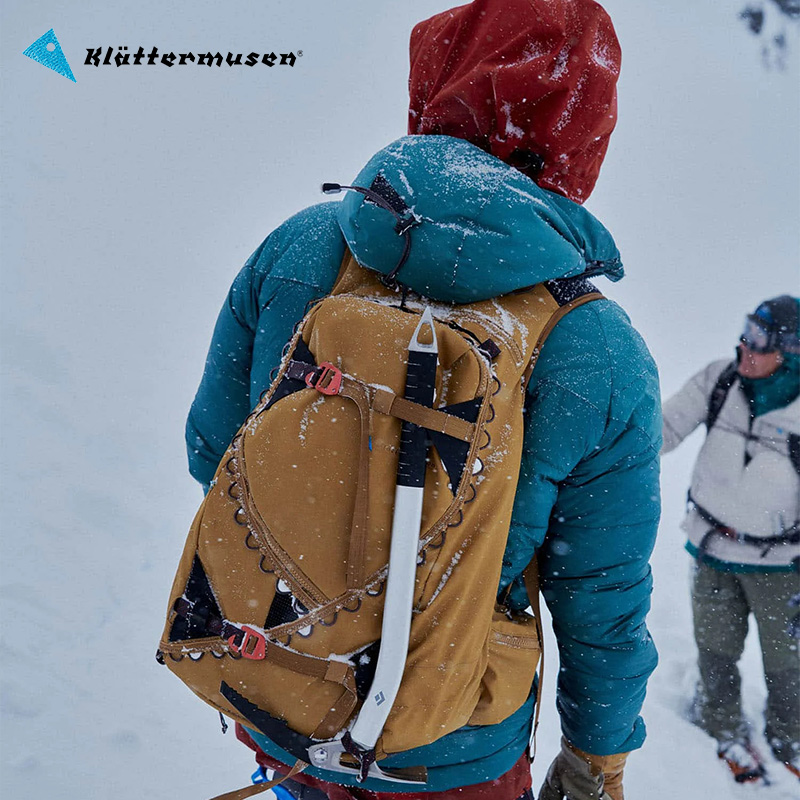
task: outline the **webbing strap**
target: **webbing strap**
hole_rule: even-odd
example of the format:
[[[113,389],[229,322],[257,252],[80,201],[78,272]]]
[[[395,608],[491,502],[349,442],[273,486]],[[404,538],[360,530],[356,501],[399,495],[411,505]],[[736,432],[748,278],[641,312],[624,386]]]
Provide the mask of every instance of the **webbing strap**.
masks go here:
[[[358,701],[355,672],[352,666],[340,661],[322,659],[283,648],[273,642],[267,640],[263,632],[247,626],[243,628],[233,623],[217,618],[210,618],[207,625],[207,632],[220,635],[227,640],[233,637],[255,636],[263,642],[263,655],[257,656],[257,660],[264,660],[290,671],[341,685],[344,691],[333,704],[314,732],[314,739],[330,739],[341,730],[349,718]],[[182,616],[191,613],[191,603],[180,597],[175,606],[174,611]]]
[[[784,528],[781,533],[773,536],[758,536],[742,532],[724,524],[694,499],[690,492],[688,496],[688,502],[692,504],[699,516],[714,529],[708,533],[715,532],[742,543],[769,548],[782,544],[795,544],[800,542],[800,519],[791,526]],[[705,552],[701,544],[701,551]]]
[[[376,412],[406,421],[425,429],[441,433],[466,442],[473,442],[476,430],[475,424],[444,410],[439,410],[428,407],[399,396],[390,390],[377,388],[370,403],[368,385],[356,379],[342,376],[342,388],[339,394],[354,399],[352,390],[356,386],[361,387],[366,395],[368,405]],[[308,376],[313,374],[319,369],[315,365],[293,360],[289,362],[285,375],[292,379],[305,381]]]
[[[567,313],[575,308],[592,301],[605,298],[600,292],[592,292],[580,296],[570,302],[558,307],[551,316],[540,333],[535,346],[534,346],[531,359],[523,375],[523,386],[527,386],[529,381],[545,340],[556,325]]]
[[[357,704],[358,700],[355,672],[351,665],[342,661],[323,659],[288,650],[271,642],[267,642],[263,659],[290,671],[340,685],[343,689],[342,693],[332,704],[327,713],[312,734],[312,739],[323,740],[333,738],[345,725]],[[232,703],[241,713],[245,713],[236,704]],[[223,696],[231,702],[230,698],[223,691]]]
[[[368,500],[369,478],[370,414],[369,397],[365,385],[357,381],[344,378],[339,396],[348,398],[357,405],[360,421],[360,432],[358,470],[354,510],[351,526],[347,570],[347,589],[357,589],[363,587],[365,576],[365,558],[367,535]]]
[[[300,773],[309,765],[305,762],[301,760],[297,760],[289,772],[272,781],[253,785],[217,796],[211,800],[244,800],[271,789],[280,784],[284,781]]]
[[[347,589],[362,589],[365,577],[365,559],[367,532],[371,412],[375,411],[466,442],[472,442],[476,432],[476,425],[453,414],[427,407],[400,397],[388,390],[378,389],[371,395],[370,387],[361,381],[341,375],[340,388],[335,393],[354,402],[359,412],[360,428],[358,479],[356,484],[355,503],[351,527],[347,569]],[[286,375],[293,379],[304,381],[319,369],[314,365],[292,360],[287,367]]]
[[[331,738],[342,729],[357,703],[357,689],[353,667],[341,661],[319,659],[282,648],[272,643],[268,643],[265,656],[266,660],[294,672],[341,685],[344,690],[338,699],[333,703],[328,712],[312,734],[312,738],[319,739]]]
[[[534,613],[535,623],[540,645],[540,651],[538,669],[538,679],[534,718],[528,755],[531,763],[535,757],[536,747],[536,737],[539,721],[544,680],[544,638],[541,617],[541,608],[539,594],[540,584],[539,573],[538,556],[534,555],[523,573],[524,580],[530,604]]]
[[[347,589],[363,588],[365,567],[364,567],[367,532],[370,431],[371,406],[368,386],[360,381],[342,375],[339,369],[325,361],[321,367],[301,361],[290,360],[284,374],[291,379],[305,382],[311,388],[315,388],[324,394],[344,397],[355,403],[359,413],[360,431],[358,466],[354,511],[352,519],[347,568]],[[326,374],[332,378],[330,385],[320,385]]]
[[[315,731],[321,733],[315,738],[330,738],[341,730],[357,703],[357,689],[354,670],[351,666],[343,662],[318,658],[287,649],[267,640],[264,634],[259,630],[245,626],[246,630],[264,641],[263,659],[280,667],[290,671],[341,685],[344,690]],[[207,622],[207,633],[218,635],[227,640],[233,637],[240,639],[245,631],[241,626],[212,616]],[[175,603],[174,612],[184,616],[190,613],[192,604],[180,597]]]
[[[331,707],[328,713],[313,732],[312,738],[319,740],[331,739],[342,730],[353,711],[358,701],[354,670],[351,666],[337,661],[329,661],[325,679],[329,681],[338,683],[343,686],[344,691]]]
[[[288,670],[312,677],[325,679],[328,671],[328,666],[330,662],[283,648],[271,642],[267,642],[265,660]]]
[[[423,428],[441,433],[466,442],[472,442],[475,436],[476,425],[447,412],[430,408],[398,396],[389,390],[377,389],[372,402],[373,409],[379,413],[395,417]]]

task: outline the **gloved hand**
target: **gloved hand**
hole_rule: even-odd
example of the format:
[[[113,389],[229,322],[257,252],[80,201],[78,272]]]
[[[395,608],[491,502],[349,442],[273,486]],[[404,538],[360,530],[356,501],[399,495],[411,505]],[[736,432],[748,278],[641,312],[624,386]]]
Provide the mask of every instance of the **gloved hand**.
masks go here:
[[[604,756],[591,755],[574,747],[562,738],[561,751],[551,764],[538,796],[538,800],[623,800],[622,776],[627,753]]]

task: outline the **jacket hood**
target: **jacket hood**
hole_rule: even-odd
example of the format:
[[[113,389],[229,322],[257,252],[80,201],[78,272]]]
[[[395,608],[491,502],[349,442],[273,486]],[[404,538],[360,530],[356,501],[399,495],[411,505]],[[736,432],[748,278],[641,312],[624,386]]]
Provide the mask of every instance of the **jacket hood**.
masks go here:
[[[475,0],[421,22],[415,27],[410,39],[409,133],[449,135],[465,139],[529,174],[539,185],[583,204],[589,196],[597,179],[617,117],[617,84],[621,61],[620,46],[609,16],[594,0]]]
[[[434,300],[461,303],[480,301],[556,278],[603,275],[617,281],[624,275],[618,249],[606,228],[583,207],[558,194],[541,188],[523,173],[468,142],[449,136],[405,136],[378,152],[357,176],[353,185],[377,191],[402,215],[419,220],[410,231],[411,246],[407,260],[396,278],[417,292]],[[403,257],[404,237],[396,232],[396,216],[359,193],[349,192],[338,208],[338,221],[347,243],[359,264],[387,275]]]

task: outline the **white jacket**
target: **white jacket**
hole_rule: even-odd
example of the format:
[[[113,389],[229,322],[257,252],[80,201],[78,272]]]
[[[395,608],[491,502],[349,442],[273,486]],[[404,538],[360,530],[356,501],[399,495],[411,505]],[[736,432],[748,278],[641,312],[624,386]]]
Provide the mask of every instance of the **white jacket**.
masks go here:
[[[800,434],[800,398],[781,408],[756,417],[751,426],[749,404],[737,378],[731,387],[714,425],[707,435],[694,467],[690,492],[693,501],[725,526],[753,537],[774,537],[800,521],[800,478],[789,457],[788,434]],[[693,548],[701,548],[708,556],[735,565],[777,567],[790,565],[794,559],[800,559],[800,543],[752,544],[718,532],[708,533],[714,529],[696,507],[691,506],[683,524]],[[671,451],[706,419],[710,397],[721,373],[730,362],[722,359],[712,363],[691,378],[684,387],[663,405],[663,454]]]

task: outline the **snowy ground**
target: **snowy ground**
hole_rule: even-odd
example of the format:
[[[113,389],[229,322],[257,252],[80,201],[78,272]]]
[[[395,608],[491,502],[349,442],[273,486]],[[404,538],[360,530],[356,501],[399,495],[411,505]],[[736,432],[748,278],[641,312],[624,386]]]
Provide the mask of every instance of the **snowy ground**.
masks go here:
[[[219,304],[237,268],[268,231],[293,211],[318,200],[321,181],[349,179],[372,152],[404,132],[406,37],[414,20],[448,7],[440,0],[377,4],[362,0],[335,7],[321,0],[261,2],[172,4],[92,0],[72,8],[46,0],[9,6],[3,10],[2,400],[3,488],[0,647],[0,793],[8,798],[204,798],[243,785],[252,770],[251,758],[229,735],[221,738],[217,717],[153,659],[173,571],[200,494],[186,474],[181,431]],[[605,291],[625,305],[659,361],[665,395],[706,362],[731,353],[742,315],[764,298],[797,289],[800,186],[797,40],[785,74],[762,70],[757,46],[735,18],[736,4],[677,2],[664,7],[627,0],[608,0],[625,51],[620,124],[591,206],[617,236],[630,277]],[[656,587],[650,625],[662,657],[645,702],[648,742],[630,761],[625,785],[630,799],[798,798],[797,784],[773,764],[774,787],[735,787],[715,757],[713,743],[681,717],[695,680],[688,593],[689,561],[678,526],[691,460],[700,442],[696,436],[664,464],[664,517],[653,565]],[[306,55],[285,73],[119,72],[81,66],[86,47],[144,44],[163,48],[296,49]],[[539,783],[559,741],[553,689],[555,647],[551,640],[534,783]],[[53,26],[79,81],[74,84],[21,56],[22,50]],[[756,642],[750,639],[743,663],[746,709],[758,732],[765,692]]]

